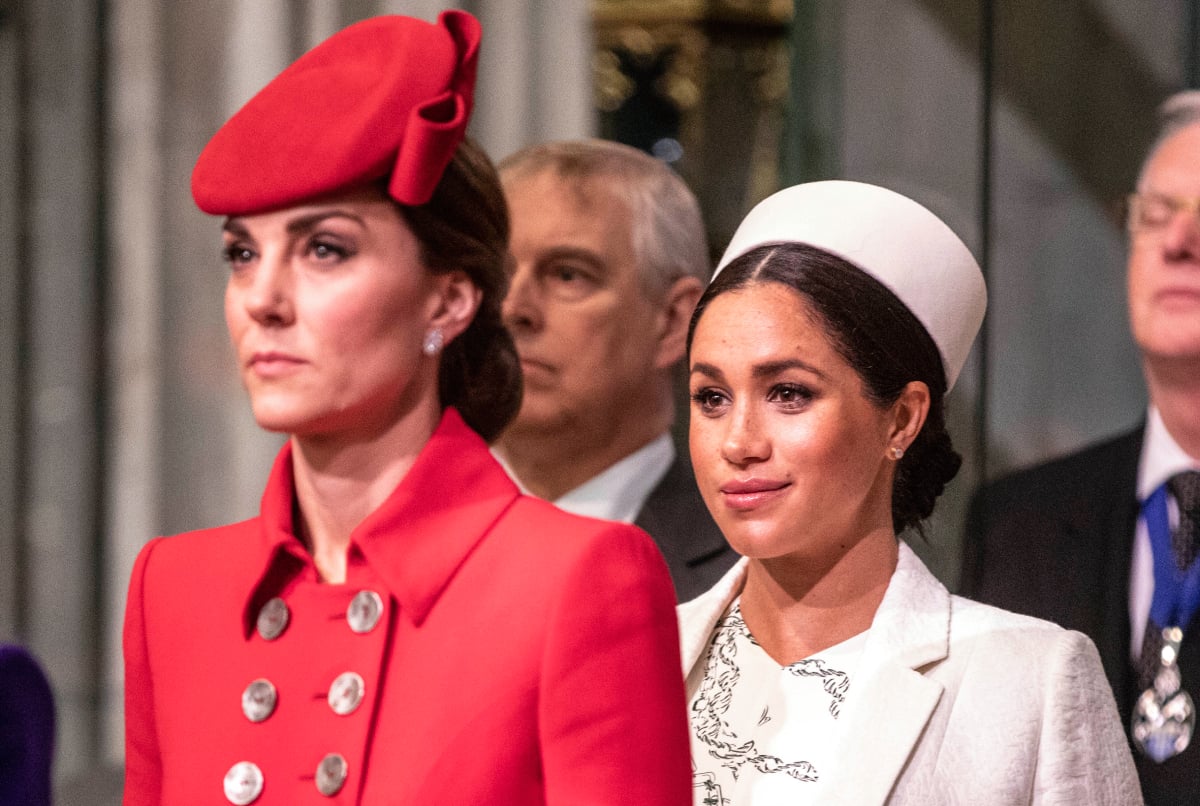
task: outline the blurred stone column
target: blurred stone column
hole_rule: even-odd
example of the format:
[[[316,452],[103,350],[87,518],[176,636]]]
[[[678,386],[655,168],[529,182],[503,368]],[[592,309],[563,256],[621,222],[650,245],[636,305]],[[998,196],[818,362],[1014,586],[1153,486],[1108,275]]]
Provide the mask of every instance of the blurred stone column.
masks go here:
[[[20,190],[16,213],[23,282],[20,387],[21,477],[16,539],[25,545],[18,555],[22,595],[18,630],[46,667],[54,689],[58,722],[57,766],[60,776],[85,767],[97,756],[99,731],[96,707],[100,681],[99,628],[102,620],[97,568],[103,559],[100,533],[103,505],[99,492],[104,440],[104,397],[99,393],[104,359],[101,312],[104,292],[99,151],[103,143],[100,8],[88,0],[46,0],[19,5],[20,74]]]

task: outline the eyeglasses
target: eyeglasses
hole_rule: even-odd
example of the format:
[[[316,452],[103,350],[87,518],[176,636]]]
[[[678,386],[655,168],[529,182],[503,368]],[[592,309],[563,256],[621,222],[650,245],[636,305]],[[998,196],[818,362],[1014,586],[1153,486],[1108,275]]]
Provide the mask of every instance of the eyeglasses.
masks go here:
[[[1200,197],[1175,197],[1161,194],[1149,193],[1140,194],[1136,193],[1128,196],[1126,200],[1127,204],[1126,226],[1132,234],[1161,232],[1174,218],[1180,211],[1186,211],[1194,223],[1200,225]]]

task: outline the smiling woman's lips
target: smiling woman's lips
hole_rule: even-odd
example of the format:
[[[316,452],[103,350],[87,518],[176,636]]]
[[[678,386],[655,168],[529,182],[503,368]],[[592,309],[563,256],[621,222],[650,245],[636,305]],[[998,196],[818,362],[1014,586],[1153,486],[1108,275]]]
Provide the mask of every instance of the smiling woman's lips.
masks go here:
[[[720,492],[727,507],[735,510],[744,511],[755,509],[780,497],[790,485],[786,481],[752,480],[745,482],[730,482],[720,487]]]

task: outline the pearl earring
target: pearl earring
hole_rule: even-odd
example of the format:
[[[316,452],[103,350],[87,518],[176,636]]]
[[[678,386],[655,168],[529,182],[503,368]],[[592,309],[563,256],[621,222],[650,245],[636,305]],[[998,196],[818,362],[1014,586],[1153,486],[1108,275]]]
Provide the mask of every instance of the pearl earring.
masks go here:
[[[904,449],[897,446],[893,446],[890,450],[891,455],[893,459],[897,460],[901,459],[904,455]]]
[[[442,348],[444,344],[444,337],[440,328],[435,328],[426,335],[423,344],[423,353],[431,357],[436,355]]]

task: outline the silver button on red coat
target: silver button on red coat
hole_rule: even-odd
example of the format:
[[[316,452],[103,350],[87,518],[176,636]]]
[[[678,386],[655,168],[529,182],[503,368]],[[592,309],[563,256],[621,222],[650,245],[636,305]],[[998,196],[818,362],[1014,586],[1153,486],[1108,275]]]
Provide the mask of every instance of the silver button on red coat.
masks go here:
[[[259,634],[267,641],[272,641],[279,637],[287,627],[290,615],[286,603],[280,597],[274,597],[265,603],[258,614],[256,626]]]
[[[244,761],[233,765],[223,778],[224,793],[228,801],[236,806],[247,806],[257,800],[263,789],[264,780],[262,772],[254,763]]]
[[[328,797],[333,797],[343,788],[348,774],[348,765],[344,757],[336,753],[330,753],[324,757],[318,766],[315,781],[316,787],[321,794]]]
[[[372,631],[380,620],[383,612],[383,601],[378,593],[368,590],[363,590],[356,594],[347,608],[347,620],[350,627],[355,633],[363,634]]]
[[[264,721],[274,712],[277,702],[277,690],[269,680],[263,679],[257,679],[249,684],[244,691],[242,697],[242,710],[247,719],[256,723]]]
[[[361,676],[353,672],[344,672],[335,679],[329,690],[327,697],[329,706],[336,714],[345,716],[354,712],[362,702],[365,692],[365,683]]]

